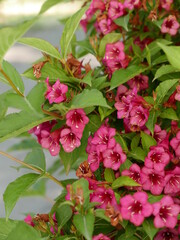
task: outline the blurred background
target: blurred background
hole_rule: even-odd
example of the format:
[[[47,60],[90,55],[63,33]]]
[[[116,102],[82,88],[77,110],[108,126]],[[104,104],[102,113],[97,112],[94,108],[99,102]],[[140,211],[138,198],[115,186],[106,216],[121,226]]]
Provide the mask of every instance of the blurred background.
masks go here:
[[[83,0],[69,1],[68,0],[64,3],[60,3],[47,11],[38,21],[25,35],[27,37],[34,37],[41,38],[48,41],[53,45],[58,48],[60,39],[63,29],[62,21],[67,18],[80,9],[83,3]],[[31,18],[38,13],[45,0],[0,0],[0,27],[15,25]],[[26,213],[32,212],[33,213],[47,213],[50,209],[53,203],[53,199],[60,194],[61,190],[55,183],[48,181],[47,184],[47,191],[44,197],[38,196],[21,198],[18,202],[10,216],[13,219],[23,219]],[[33,62],[40,58],[42,56],[41,52],[29,47],[20,44],[16,44],[6,53],[5,60],[9,61],[18,71],[21,74],[27,69],[32,66]],[[27,171],[25,170],[17,171],[14,167],[18,166],[10,160],[0,155],[0,217],[4,217],[5,213],[3,201],[3,194],[8,184]],[[8,140],[0,144],[0,151],[7,151],[14,144],[21,141],[17,138]],[[23,161],[28,151],[13,151],[9,153]],[[26,93],[34,86],[35,81],[24,78]],[[45,151],[47,166],[51,166],[57,158],[52,157]],[[84,39],[84,35],[83,30],[79,29],[76,35],[78,40]],[[9,89],[10,88],[0,82],[0,94]],[[55,177],[62,179],[67,178],[64,173],[60,175],[58,171]],[[16,109],[9,109],[8,113],[16,112]],[[75,173],[71,173],[71,177],[75,177]]]

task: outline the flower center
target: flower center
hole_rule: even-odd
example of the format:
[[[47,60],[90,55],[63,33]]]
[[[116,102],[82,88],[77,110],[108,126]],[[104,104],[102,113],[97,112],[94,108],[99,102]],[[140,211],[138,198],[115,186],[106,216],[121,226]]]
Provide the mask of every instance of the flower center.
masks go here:
[[[160,163],[161,161],[161,155],[156,153],[153,153],[150,158],[151,158],[152,161],[156,163]]]
[[[151,185],[161,185],[162,179],[162,177],[160,175],[156,174],[152,173],[154,174],[150,174],[149,176],[150,182],[151,180]]]
[[[133,204],[127,208],[132,211],[131,212],[132,215],[137,214],[141,214],[142,208],[142,204],[138,201],[135,200]]]
[[[165,24],[167,28],[171,29],[173,25],[173,21],[171,20],[167,20]]]
[[[161,207],[161,208],[159,212],[159,214],[162,220],[166,223],[166,218],[167,220],[168,216],[172,216],[171,209],[171,207],[169,206],[165,206]]]
[[[163,240],[173,240],[174,238],[174,234],[171,232],[165,232],[162,234]]]

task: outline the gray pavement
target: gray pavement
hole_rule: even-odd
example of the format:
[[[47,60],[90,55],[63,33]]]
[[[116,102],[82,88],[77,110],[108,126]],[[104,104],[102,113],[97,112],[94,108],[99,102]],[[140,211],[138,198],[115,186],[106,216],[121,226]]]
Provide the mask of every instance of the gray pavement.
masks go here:
[[[52,204],[52,200],[60,194],[61,190],[59,186],[52,182],[48,181],[47,186],[47,198],[37,197],[31,197],[21,198],[16,205],[10,217],[10,218],[15,219],[24,219],[24,213],[32,212],[37,213],[46,213],[51,208]],[[18,71],[22,73],[31,66],[33,62],[42,56],[40,52],[28,47],[19,44],[15,44],[8,52],[5,57],[5,59],[15,66]],[[8,184],[27,171],[21,170],[18,172],[10,166],[18,166],[6,157],[0,156],[0,218],[5,216],[3,201],[3,193]],[[60,37],[62,33],[63,27],[58,21],[51,19],[51,22],[45,23],[40,27],[35,26],[24,36],[31,37],[37,37],[42,38],[48,41],[55,46],[59,47],[59,43]],[[0,151],[6,151],[13,144],[18,142],[18,139],[10,139],[0,144]],[[26,93],[34,86],[35,82],[31,80],[24,79]],[[27,151],[18,152],[9,153],[21,160],[23,160],[27,153]],[[46,150],[47,163],[48,167],[52,165],[56,158],[50,156]],[[1,83],[0,83],[0,94],[9,88]],[[82,39],[84,35],[82,31],[79,30],[77,33],[77,37],[79,40]],[[68,178],[64,174],[62,175],[56,174],[56,178],[57,177],[61,179]],[[75,177],[74,173],[71,173],[71,177]],[[13,109],[10,109],[9,112],[13,112]]]

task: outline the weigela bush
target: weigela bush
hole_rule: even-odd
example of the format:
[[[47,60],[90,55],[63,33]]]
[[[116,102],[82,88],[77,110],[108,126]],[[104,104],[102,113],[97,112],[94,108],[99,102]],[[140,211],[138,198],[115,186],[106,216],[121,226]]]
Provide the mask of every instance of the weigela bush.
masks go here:
[[[0,219],[2,226],[8,225],[12,233],[0,230],[8,238],[13,233],[19,237],[20,231],[31,239],[59,239],[116,240],[127,239],[136,240],[140,239],[171,240],[179,239],[180,233],[180,66],[180,27],[179,23],[180,15],[180,2],[176,0],[142,0],[98,0],[86,1],[78,12],[67,20],[60,42],[60,52],[45,40],[34,38],[21,38],[25,31],[50,7],[58,2],[47,0],[42,7],[37,17],[19,26],[1,29],[0,34],[2,36],[0,52],[0,79],[11,86],[12,90],[4,93],[0,96],[2,103],[0,126],[0,141],[26,133],[23,140],[11,149],[33,149],[23,162],[3,152],[0,153],[36,172],[26,174],[9,184],[4,194],[4,199],[7,220],[14,207],[19,197],[29,188],[37,187],[36,182],[41,178],[48,178],[63,188],[62,193],[56,198],[53,206],[46,213],[29,215],[22,221],[6,220]],[[22,74],[38,83],[25,97],[23,82],[19,74],[10,63],[3,60],[3,55],[15,41],[39,49],[43,54],[41,58]],[[76,171],[77,179],[60,180],[51,175],[62,165],[67,175],[71,171]],[[58,156],[53,168],[46,169],[45,159],[42,150],[48,151],[53,156]],[[80,41],[76,40],[75,32],[79,23],[85,32],[85,39]],[[13,114],[5,114],[9,106],[20,109],[20,112]],[[96,60],[85,61],[90,54],[95,56]]]

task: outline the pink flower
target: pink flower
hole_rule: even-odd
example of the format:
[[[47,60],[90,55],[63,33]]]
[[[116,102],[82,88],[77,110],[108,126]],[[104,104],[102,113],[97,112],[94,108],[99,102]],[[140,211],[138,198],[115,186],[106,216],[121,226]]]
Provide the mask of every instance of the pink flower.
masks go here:
[[[101,233],[95,236],[93,236],[92,240],[110,240],[110,238],[105,235]]]
[[[133,195],[126,195],[126,196],[121,198],[120,200],[121,208],[121,212],[120,210],[123,219],[128,220],[134,224],[136,226],[138,226],[142,224],[144,220],[145,217],[149,217],[152,214],[153,208],[151,204],[147,202],[148,198],[148,195],[144,192],[137,192]]]
[[[151,191],[152,194],[156,195],[160,195],[162,192],[165,184],[164,177],[165,174],[164,171],[162,171],[160,172],[153,169],[150,169],[146,167],[144,167],[142,168],[141,177],[142,189]]]
[[[132,164],[129,169],[128,171],[127,169],[122,171],[121,175],[124,176],[128,176],[135,181],[140,184],[141,184],[141,179],[140,177],[141,171],[140,167],[136,164]],[[134,189],[139,191],[143,189],[142,188],[141,186],[139,187],[130,187],[130,189]]]
[[[164,193],[167,194],[177,194],[179,192],[180,194],[180,167],[175,167],[175,169],[170,171],[167,171],[166,173],[165,180],[165,184]]]
[[[130,100],[126,97],[125,96],[123,97],[122,98],[120,102],[115,103],[115,105],[114,105],[117,110],[118,110],[117,113],[117,117],[118,119],[127,118],[129,117],[129,114],[132,107]]]
[[[154,136],[155,140],[159,143],[166,139],[167,135],[167,134],[166,130],[161,130],[161,127],[159,125],[155,124],[154,132]]]
[[[114,147],[115,143],[116,143],[114,138],[113,137],[115,136],[116,132],[115,128],[111,128],[105,125],[102,125],[96,132],[94,135],[93,140],[92,138],[91,144],[93,144],[97,146],[97,149],[101,152],[102,152],[108,148],[110,148]]]
[[[147,121],[149,116],[149,112],[148,109],[147,109],[142,106],[137,106],[133,107],[130,113],[130,125],[140,127],[144,126]]]
[[[76,148],[80,146],[81,144],[80,140],[82,136],[82,133],[75,133],[69,128],[65,128],[61,131],[60,138],[60,142],[62,145],[65,152],[71,152]]]
[[[120,60],[124,60],[125,58],[124,48],[124,44],[120,41],[119,41],[115,43],[110,43],[106,45],[105,59],[108,66],[108,62],[110,61],[114,61],[115,59]]]
[[[153,215],[155,216],[154,221],[154,226],[157,228],[167,227],[168,228],[173,228],[176,226],[177,222],[177,217],[179,213],[180,209],[180,208],[176,203],[175,205],[173,199],[169,196],[165,196],[158,202],[153,204]]]
[[[179,232],[175,229],[172,229],[166,228],[158,232],[154,239],[155,240],[179,240],[178,233]]]
[[[24,220],[24,222],[33,227],[36,225],[33,223],[33,217],[32,219],[31,215],[28,214]]]
[[[110,18],[113,20],[118,18],[123,15],[124,15],[124,8],[123,4],[115,0],[111,1],[110,2],[108,12],[109,19]]]
[[[163,147],[158,146],[154,146],[152,147],[151,147],[147,157],[145,159],[145,166],[148,168],[153,168],[158,171],[163,171],[165,167],[169,162],[170,161],[170,157],[168,153],[167,153]]]
[[[45,98],[48,99],[48,100],[50,104],[54,103],[58,103],[62,102],[66,100],[66,93],[68,90],[68,89],[67,85],[63,84],[62,85],[58,79],[55,84],[51,86],[49,84],[49,80],[47,77],[46,81],[47,87],[47,92],[45,94]]]
[[[102,34],[105,35],[117,29],[118,26],[109,18],[106,17],[104,18],[100,20],[99,19],[98,26],[98,27]]]
[[[160,6],[166,10],[169,11],[172,3],[173,3],[173,0],[160,0]]]
[[[134,44],[139,46],[142,51],[143,51],[147,44],[148,46],[153,40],[152,39],[147,37],[148,38],[144,38],[142,41],[139,37],[136,37],[134,40]]]
[[[49,151],[52,156],[57,156],[59,154],[60,150],[59,140],[60,138],[60,130],[55,130],[57,131],[51,132],[51,133],[47,131],[43,131],[41,135],[41,140],[40,145],[41,143],[42,147],[48,149]]]
[[[86,115],[83,109],[73,109],[75,110],[70,110],[66,115],[66,124],[71,128],[74,133],[77,132],[81,132],[82,134],[85,127],[85,125],[89,122],[89,118]]]
[[[135,8],[138,8],[139,7],[141,3],[140,0],[125,0],[124,3],[124,8],[129,8],[127,9],[131,10]]]
[[[117,204],[114,192],[111,188],[107,189],[103,187],[98,187],[98,189],[97,187],[91,195],[90,198],[91,203],[92,202],[97,202],[100,204],[96,207],[106,209],[107,204],[108,205],[117,206]]]
[[[102,162],[103,158],[102,160],[102,154],[97,148],[94,144],[91,148],[90,153],[89,153],[87,161],[88,161],[91,171],[94,172],[99,168],[100,162]]]
[[[162,24],[161,28],[161,32],[164,33],[168,33],[173,36],[176,35],[177,32],[179,27],[179,24],[175,16],[174,15],[170,15],[166,18],[165,18]]]
[[[116,143],[117,144],[113,147],[115,148],[110,149],[106,149],[103,153],[103,163],[106,168],[110,168],[114,170],[118,170],[121,164],[124,163],[127,157],[126,156],[123,152],[122,148],[121,148],[120,144]]]
[[[115,101],[120,102],[123,96],[126,95],[127,95],[128,91],[128,88],[126,86],[122,85],[120,85],[117,90],[117,95],[116,93]]]
[[[173,138],[170,142],[171,147],[173,148],[175,152],[177,157],[180,157],[180,131],[177,132],[179,133],[177,133],[175,138]]]
[[[141,74],[137,76],[136,76],[128,81],[127,83],[132,89],[136,86],[138,90],[139,91],[147,89],[149,87],[148,82],[149,79],[148,76],[146,76]]]
[[[175,95],[175,99],[178,101],[180,101],[180,86],[179,84],[176,88],[177,92]]]

